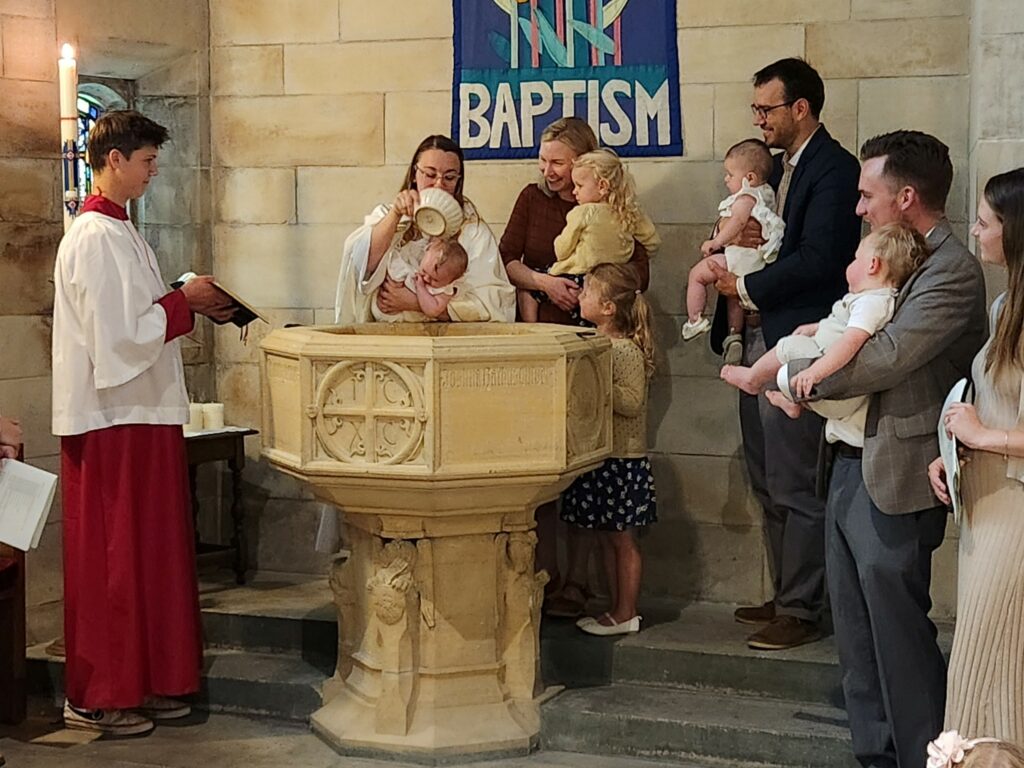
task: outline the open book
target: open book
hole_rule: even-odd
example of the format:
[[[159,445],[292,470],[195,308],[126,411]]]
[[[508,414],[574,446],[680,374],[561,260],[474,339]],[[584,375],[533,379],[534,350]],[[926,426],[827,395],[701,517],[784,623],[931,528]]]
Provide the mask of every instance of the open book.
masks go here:
[[[254,320],[259,319],[264,322],[269,322],[262,314],[234,293],[216,281],[212,284],[231,299],[233,303],[234,313],[229,321],[213,321],[218,324],[230,322],[242,329]],[[173,289],[179,288],[187,281],[197,276],[194,272],[186,272],[174,282],[170,284]]]
[[[58,476],[14,459],[2,459],[0,463],[0,541],[23,551],[37,547],[50,510]]]

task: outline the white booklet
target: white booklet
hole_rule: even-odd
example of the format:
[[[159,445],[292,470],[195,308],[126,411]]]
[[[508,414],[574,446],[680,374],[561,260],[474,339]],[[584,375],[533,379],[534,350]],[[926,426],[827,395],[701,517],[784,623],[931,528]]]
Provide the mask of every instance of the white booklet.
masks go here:
[[[945,468],[947,489],[952,503],[954,523],[959,525],[963,504],[961,492],[961,484],[960,461],[958,453],[958,441],[947,433],[944,421],[945,414],[951,404],[969,400],[971,396],[970,387],[966,378],[961,378],[951,389],[943,405],[938,424],[938,434],[940,453]]]
[[[0,461],[0,541],[23,551],[38,546],[51,507],[58,477],[53,474],[16,460],[4,459]]]

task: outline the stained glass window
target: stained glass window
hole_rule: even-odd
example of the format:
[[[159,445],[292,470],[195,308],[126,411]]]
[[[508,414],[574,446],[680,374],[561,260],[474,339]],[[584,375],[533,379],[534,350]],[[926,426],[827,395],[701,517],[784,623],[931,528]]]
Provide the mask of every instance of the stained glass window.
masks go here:
[[[96,121],[104,111],[104,106],[97,100],[88,94],[78,93],[78,135],[79,165],[79,196],[82,201],[92,191],[92,173],[91,168],[86,161],[86,151],[89,133]]]

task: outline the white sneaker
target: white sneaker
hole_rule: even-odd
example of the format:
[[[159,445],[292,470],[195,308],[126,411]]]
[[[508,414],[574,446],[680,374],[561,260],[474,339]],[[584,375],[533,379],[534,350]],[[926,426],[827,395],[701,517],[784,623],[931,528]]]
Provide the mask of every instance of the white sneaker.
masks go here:
[[[683,325],[681,331],[682,340],[689,341],[709,331],[711,327],[711,323],[708,317],[702,317],[697,321],[691,321],[687,320]]]
[[[66,701],[63,712],[65,727],[71,729],[90,731],[119,736],[136,735],[147,733],[154,729],[154,723],[150,720],[131,711],[114,709],[102,710],[90,710],[75,708]]]
[[[600,636],[606,636],[635,633],[639,632],[640,628],[641,617],[638,614],[625,622],[617,623],[607,614],[604,615],[613,623],[610,625],[604,625],[595,620],[586,624],[578,625],[581,630],[589,634]]]
[[[151,720],[172,720],[187,717],[191,712],[191,706],[184,702],[170,698],[158,696],[147,696],[140,707],[136,707],[134,711]]]

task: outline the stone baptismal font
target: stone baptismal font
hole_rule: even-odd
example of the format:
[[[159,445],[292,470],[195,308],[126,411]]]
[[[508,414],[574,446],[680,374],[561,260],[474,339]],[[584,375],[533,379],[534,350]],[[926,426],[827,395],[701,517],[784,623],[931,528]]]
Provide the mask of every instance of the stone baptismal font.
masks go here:
[[[314,730],[339,751],[351,754],[388,754],[427,759],[458,755],[525,753],[535,746],[539,727],[539,623],[546,573],[534,573],[535,507],[556,497],[577,475],[600,464],[611,448],[611,362],[609,341],[592,331],[556,325],[436,323],[306,327],[275,330],[262,343],[263,453],[276,467],[309,483],[317,497],[343,509],[348,558],[334,566],[330,578],[340,624],[337,672],[323,687],[323,707],[312,716]]]

